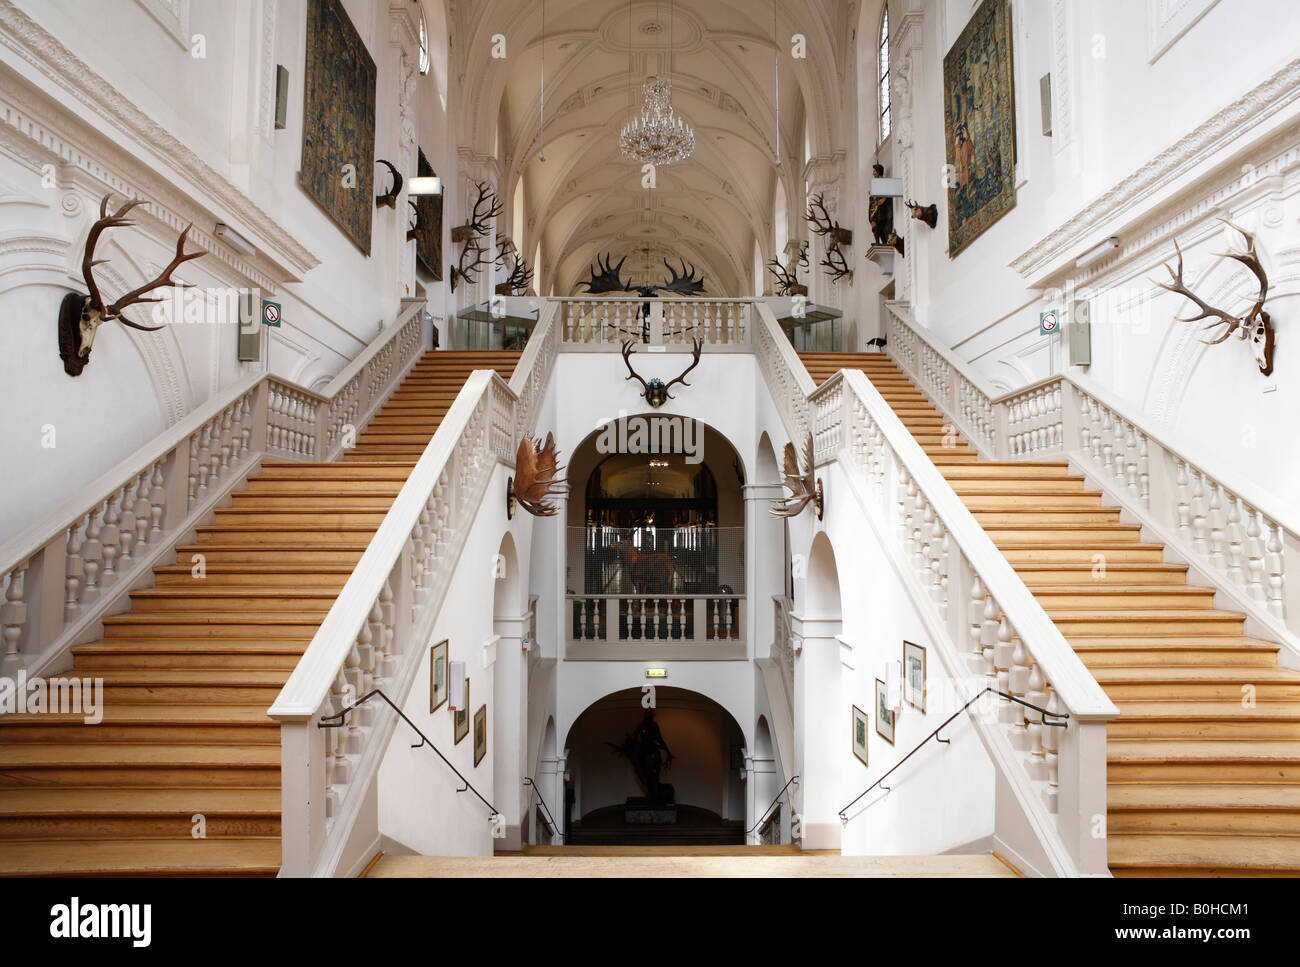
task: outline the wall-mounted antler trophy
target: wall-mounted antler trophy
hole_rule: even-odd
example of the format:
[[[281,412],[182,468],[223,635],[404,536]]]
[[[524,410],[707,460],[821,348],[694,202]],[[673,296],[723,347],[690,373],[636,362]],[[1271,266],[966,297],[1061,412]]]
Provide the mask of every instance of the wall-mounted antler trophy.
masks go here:
[[[414,221],[408,224],[408,229],[406,233],[406,241],[416,241],[424,227],[422,221],[419,208],[414,201],[408,199],[408,203],[414,215]]]
[[[558,455],[552,433],[548,433],[544,444],[535,445],[530,437],[521,438],[516,457],[516,475],[507,480],[507,508],[508,518],[513,518],[516,506],[520,506],[534,516],[554,516],[557,512],[556,506],[549,500],[550,496],[564,493],[568,483],[562,478],[555,478],[559,470]]]
[[[454,293],[458,284],[462,279],[471,285],[478,281],[478,269],[489,262],[486,251],[480,245],[477,237],[472,237],[466,241],[461,251],[457,266],[452,266],[451,275],[451,288]]]
[[[477,282],[477,267],[493,260],[485,258],[486,252],[478,240],[492,233],[491,221],[502,213],[503,208],[496,193],[485,182],[475,182],[476,197],[472,205],[470,221],[466,224],[453,229],[451,235],[453,243],[464,244],[457,266],[451,270],[451,286],[454,293],[459,280],[463,279],[470,284]],[[465,262],[472,255],[472,262]]]
[[[697,274],[694,265],[681,258],[682,271],[680,275],[665,258],[664,263],[670,273],[670,280],[662,285],[649,287],[655,289],[670,292],[680,295],[698,295],[704,293],[704,281],[703,276]]]
[[[769,270],[777,279],[776,292],[777,296],[808,296],[808,287],[800,282],[798,275],[799,265],[808,265],[807,252],[807,244],[805,243],[796,256],[791,258],[788,263],[784,264],[775,257],[766,263]]]
[[[671,387],[679,382],[684,386],[690,387],[685,378],[700,362],[703,340],[697,337],[693,343],[693,362],[677,377],[667,383],[658,378],[653,378],[648,382],[636,373],[630,361],[630,356],[634,352],[635,340],[628,340],[623,343],[622,355],[630,374],[626,379],[637,379],[643,387],[642,396],[652,408],[657,408],[673,397],[667,392]]]
[[[627,260],[627,256],[623,257],[617,265],[612,265],[612,254],[605,255],[604,262],[598,254],[596,267],[589,266],[590,279],[577,283],[585,287],[588,295],[602,294],[608,292],[623,292],[631,290],[631,283],[621,278],[621,268]]]
[[[1183,259],[1178,243],[1174,241],[1177,258],[1177,271],[1164,264],[1172,279],[1171,283],[1155,282],[1158,287],[1183,296],[1196,304],[1201,311],[1197,316],[1176,319],[1181,322],[1194,322],[1206,319],[1213,319],[1203,328],[1208,330],[1222,324],[1227,328],[1216,338],[1200,341],[1208,345],[1217,345],[1239,330],[1239,337],[1250,341],[1252,351],[1261,373],[1266,376],[1272,374],[1275,335],[1269,314],[1264,309],[1269,283],[1266,273],[1256,252],[1254,235],[1225,219],[1219,219],[1246,238],[1247,249],[1245,253],[1225,252],[1218,255],[1235,260],[1245,266],[1258,279],[1259,293],[1251,307],[1244,315],[1236,316],[1210,305],[1186,287],[1183,281]]]
[[[518,253],[511,253],[510,258],[512,263],[510,272],[506,280],[496,285],[495,290],[497,295],[511,296],[520,291],[526,291],[535,276],[533,271]]]
[[[792,518],[798,515],[809,503],[813,504],[818,519],[822,520],[824,511],[824,494],[822,482],[815,477],[815,471],[813,439],[811,433],[806,436],[803,455],[806,471],[801,472],[793,443],[787,443],[784,448],[783,465],[783,485],[791,491],[790,496],[779,500],[773,500],[770,512],[773,517]]]
[[[395,210],[397,200],[402,190],[404,179],[395,166],[385,159],[377,159],[376,163],[386,166],[389,170],[393,178],[392,187],[386,192],[375,197],[376,207],[388,207]]]
[[[827,238],[829,245],[826,257],[819,264],[827,269],[834,283],[844,278],[852,285],[853,273],[849,268],[842,252],[841,247],[852,245],[853,231],[844,228],[832,219],[825,205],[823,192],[811,197],[805,216],[812,226],[811,230],[814,234]]]
[[[94,259],[94,248],[105,229],[134,225],[125,216],[144,201],[140,199],[126,201],[115,213],[108,214],[109,193],[102,199],[99,219],[91,226],[86,240],[82,264],[82,272],[89,294],[85,296],[75,292],[67,294],[61,303],[58,326],[59,350],[67,375],[79,376],[87,364],[97,330],[103,322],[114,320],[137,330],[154,331],[163,327],[139,325],[124,317],[121,312],[130,305],[162,301],[157,298],[142,298],[146,293],[162,287],[174,285],[170,275],[182,264],[207,253],[202,250],[190,253],[183,251],[192,224],[187,226],[178,237],[175,256],[155,279],[126,293],[110,305],[105,305],[93,273],[94,267],[104,261]]]
[[[936,227],[938,214],[936,204],[932,204],[924,206],[914,201],[905,199],[904,203],[911,212],[913,218],[922,222],[932,229]]]

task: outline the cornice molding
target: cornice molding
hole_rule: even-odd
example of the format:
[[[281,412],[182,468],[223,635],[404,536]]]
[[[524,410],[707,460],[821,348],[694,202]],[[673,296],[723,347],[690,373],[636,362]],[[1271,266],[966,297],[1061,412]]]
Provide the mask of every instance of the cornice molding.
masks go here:
[[[1143,199],[1168,186],[1191,170],[1208,163],[1210,157],[1246,131],[1255,130],[1300,98],[1300,58],[1290,62],[1265,81],[1220,111],[1103,193],[1011,262],[1010,266],[1027,280],[1038,279],[1064,258],[1074,255],[1103,232],[1114,228],[1116,222]]]
[[[87,108],[142,146],[146,146],[177,175],[192,182],[241,222],[240,228],[248,228],[259,248],[272,254],[299,278],[321,263],[319,258],[295,240],[288,231],[222,175],[201,159],[196,153],[124,97],[105,80],[9,0],[0,0],[0,46],[13,52],[37,72],[72,95],[74,102]],[[94,159],[65,154],[62,160],[99,175]],[[183,185],[172,183],[175,190],[188,195]],[[15,124],[11,116],[4,117],[5,123]]]

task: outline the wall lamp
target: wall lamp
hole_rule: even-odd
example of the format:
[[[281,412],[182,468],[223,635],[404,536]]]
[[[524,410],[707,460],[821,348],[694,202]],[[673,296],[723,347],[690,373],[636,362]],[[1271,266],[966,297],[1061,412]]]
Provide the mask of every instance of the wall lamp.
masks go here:
[[[246,239],[235,231],[228,225],[224,223],[217,223],[213,233],[233,248],[247,256],[252,256],[256,254],[256,248]]]
[[[1111,236],[1077,258],[1075,264],[1077,268],[1085,268],[1117,250],[1121,241],[1118,236]]]
[[[433,196],[442,195],[442,179],[437,176],[418,176],[409,178],[407,182],[408,194],[420,196],[426,195]]]

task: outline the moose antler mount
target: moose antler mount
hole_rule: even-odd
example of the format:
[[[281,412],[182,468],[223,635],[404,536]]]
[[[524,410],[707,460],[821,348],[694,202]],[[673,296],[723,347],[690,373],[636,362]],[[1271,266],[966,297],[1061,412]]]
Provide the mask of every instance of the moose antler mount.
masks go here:
[[[824,492],[822,482],[815,477],[815,471],[813,439],[811,433],[806,438],[803,449],[803,459],[807,471],[801,471],[793,443],[785,443],[783,458],[783,485],[791,491],[789,497],[772,501],[771,516],[781,518],[792,518],[800,514],[811,502],[820,521],[824,516]]]
[[[517,252],[512,252],[509,257],[511,263],[509,275],[506,280],[496,285],[495,290],[497,295],[511,296],[520,291],[526,291],[535,276],[533,270]]]
[[[680,375],[667,383],[658,378],[653,378],[648,381],[635,372],[629,357],[634,353],[635,341],[630,339],[623,343],[622,355],[629,372],[627,379],[637,379],[643,387],[642,396],[652,408],[658,408],[668,400],[673,398],[668,391],[673,385],[680,383],[684,386],[691,386],[685,380],[685,376],[691,372],[700,362],[703,340],[697,337],[693,343],[693,361]]]
[[[534,516],[545,517],[554,516],[558,509],[549,499],[552,495],[563,494],[567,488],[567,481],[555,478],[559,471],[558,454],[552,433],[548,433],[544,444],[534,444],[531,437],[522,437],[516,455],[516,474],[507,480],[507,517],[512,519],[517,506],[521,507]]]
[[[818,193],[810,198],[805,218],[811,225],[811,231],[817,235],[828,239],[827,256],[818,264],[826,269],[834,284],[844,278],[852,285],[853,273],[848,267],[842,248],[852,245],[853,232],[840,226],[831,216],[824,202],[824,193]]]
[[[1254,357],[1261,373],[1266,376],[1272,374],[1275,335],[1270,316],[1264,309],[1269,283],[1267,275],[1256,251],[1254,235],[1225,219],[1219,219],[1226,225],[1238,232],[1245,238],[1247,245],[1246,253],[1229,252],[1218,253],[1219,257],[1230,258],[1244,265],[1257,279],[1260,290],[1251,307],[1245,314],[1238,316],[1210,305],[1185,286],[1183,279],[1183,256],[1175,238],[1174,244],[1177,255],[1177,269],[1164,265],[1171,277],[1171,283],[1155,282],[1158,287],[1182,296],[1193,302],[1202,311],[1196,316],[1176,319],[1181,322],[1194,322],[1206,319],[1212,319],[1203,329],[1208,330],[1220,325],[1227,327],[1217,338],[1199,340],[1208,345],[1216,345],[1225,341],[1236,331],[1242,340],[1249,340]]]
[[[612,253],[602,257],[598,255],[596,265],[589,267],[589,279],[580,281],[578,285],[586,287],[586,294],[593,295],[614,292],[636,292],[644,298],[652,298],[662,291],[684,296],[705,295],[705,278],[698,273],[696,267],[684,259],[679,259],[681,271],[673,267],[667,259],[662,260],[671,275],[667,282],[638,285],[621,277],[621,268],[628,259],[625,255],[616,265],[612,263]]]
[[[82,272],[89,294],[84,296],[76,292],[69,292],[61,302],[58,325],[59,350],[67,375],[79,376],[87,364],[98,328],[106,321],[115,320],[131,328],[144,331],[155,331],[164,327],[136,324],[122,315],[124,309],[135,304],[160,302],[159,298],[144,298],[146,294],[156,289],[174,285],[171,275],[182,264],[208,253],[202,250],[186,254],[184,249],[192,224],[186,226],[178,238],[174,257],[154,279],[126,293],[109,305],[105,305],[94,275],[94,267],[107,260],[94,258],[94,250],[103,232],[110,228],[131,226],[135,223],[125,217],[135,208],[145,202],[141,199],[127,200],[114,213],[107,212],[111,193],[102,198],[99,217],[92,225],[86,239],[82,263]]]

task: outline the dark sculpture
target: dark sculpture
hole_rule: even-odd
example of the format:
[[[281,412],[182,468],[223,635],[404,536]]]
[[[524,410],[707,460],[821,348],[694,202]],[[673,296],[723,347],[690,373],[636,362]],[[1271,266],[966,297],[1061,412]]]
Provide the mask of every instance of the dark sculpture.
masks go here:
[[[871,226],[875,245],[892,245],[891,235],[893,234],[893,211],[892,198],[887,196],[870,195],[869,200],[869,222]],[[873,167],[873,173],[876,178],[884,178],[884,169],[882,165],[876,163]]]
[[[577,283],[586,287],[586,294],[592,295],[610,292],[636,292],[643,298],[655,298],[660,291],[686,296],[705,294],[705,281],[693,265],[681,259],[681,274],[665,258],[664,263],[670,273],[669,281],[661,284],[651,283],[637,285],[621,277],[621,268],[627,259],[627,255],[616,265],[612,264],[612,255],[606,255],[603,260],[598,256],[596,266],[589,266],[590,278]]]
[[[675,796],[672,784],[660,783],[661,772],[672,762],[673,757],[654,718],[653,709],[647,709],[642,721],[625,737],[621,745],[607,743],[616,754],[629,760],[651,806],[659,807],[674,804]]]

